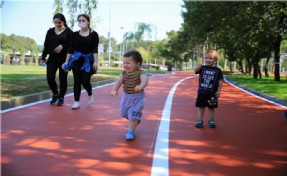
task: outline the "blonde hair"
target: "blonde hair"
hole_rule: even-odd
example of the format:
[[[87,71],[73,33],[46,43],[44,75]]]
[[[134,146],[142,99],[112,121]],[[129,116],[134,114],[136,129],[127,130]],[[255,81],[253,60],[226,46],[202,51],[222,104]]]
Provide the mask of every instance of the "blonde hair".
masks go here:
[[[211,48],[207,50],[206,55],[208,54],[209,55],[213,58],[216,60],[214,61],[218,61],[219,57],[219,55],[218,51],[212,48]]]

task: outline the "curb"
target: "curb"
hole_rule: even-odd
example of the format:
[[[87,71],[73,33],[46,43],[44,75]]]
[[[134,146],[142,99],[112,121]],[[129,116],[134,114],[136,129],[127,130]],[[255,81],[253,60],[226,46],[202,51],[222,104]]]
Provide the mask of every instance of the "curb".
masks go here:
[[[1,101],[1,110],[4,110],[31,103],[44,100],[50,99],[52,95],[51,91],[43,91],[45,92],[41,92],[28,95],[24,96],[19,96],[11,98],[7,100]],[[110,83],[115,82],[115,79],[109,79],[100,81],[97,82],[93,82],[92,85],[93,88],[99,86]],[[73,86],[69,86],[71,87],[68,87],[66,94],[73,93]]]
[[[225,81],[226,79],[228,83],[229,81],[232,85],[233,84],[238,87],[245,90],[246,91],[258,96],[263,98],[274,102],[287,107],[287,100],[280,99],[276,97],[271,96],[264,93],[259,92],[255,90],[239,84],[235,82],[232,81],[225,76],[224,79],[225,77]]]

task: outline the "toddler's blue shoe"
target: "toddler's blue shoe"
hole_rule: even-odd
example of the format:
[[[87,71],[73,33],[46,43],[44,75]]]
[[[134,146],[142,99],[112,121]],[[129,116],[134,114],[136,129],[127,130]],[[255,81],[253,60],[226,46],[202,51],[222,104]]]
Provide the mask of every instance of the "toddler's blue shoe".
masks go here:
[[[130,130],[128,130],[126,134],[126,139],[127,141],[134,140],[135,136],[134,135],[134,131]]]

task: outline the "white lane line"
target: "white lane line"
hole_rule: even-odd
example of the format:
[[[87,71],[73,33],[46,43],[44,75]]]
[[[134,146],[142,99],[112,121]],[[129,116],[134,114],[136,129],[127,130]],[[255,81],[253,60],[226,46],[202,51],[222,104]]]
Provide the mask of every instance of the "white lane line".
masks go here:
[[[12,108],[11,108],[4,110],[0,110],[0,112],[1,114],[12,111],[19,109],[20,109],[31,106],[35,105],[49,101],[50,101],[50,97],[49,99],[35,102],[19,106]],[[108,86],[113,84],[115,83],[109,83],[104,85],[103,85],[92,88],[92,90],[93,90],[103,87]],[[64,96],[66,97],[73,96],[74,94],[75,93],[70,93],[66,95]],[[80,91],[83,92],[85,92],[85,90]]]
[[[172,102],[174,94],[178,85],[182,83],[184,81],[191,78],[195,77],[196,76],[192,76],[183,79],[177,82],[172,88],[166,100],[161,119],[157,135],[157,139],[156,140],[154,153],[152,166],[151,175],[152,176],[168,176],[169,174],[169,138],[170,118],[171,110],[172,106]]]
[[[287,108],[287,106],[283,105],[267,99],[256,95],[246,90],[245,90],[242,88],[234,84],[226,79],[224,79],[225,81],[226,82],[232,86],[237,88],[244,92],[245,92],[260,99],[268,102],[277,106],[279,106],[283,108]]]

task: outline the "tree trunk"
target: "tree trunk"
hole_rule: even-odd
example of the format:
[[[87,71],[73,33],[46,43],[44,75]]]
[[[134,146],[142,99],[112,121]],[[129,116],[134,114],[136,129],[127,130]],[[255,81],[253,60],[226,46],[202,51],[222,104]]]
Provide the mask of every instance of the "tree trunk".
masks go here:
[[[253,66],[253,77],[254,79],[258,79],[258,70],[259,66],[258,68],[258,63],[254,63]]]
[[[258,71],[259,79],[263,79],[262,78],[261,65],[259,63],[258,65]]]
[[[4,63],[2,64],[9,65],[10,65],[10,55],[5,53],[4,56]]]
[[[21,53],[20,60],[20,65],[25,65],[25,54],[23,53]]]
[[[37,53],[35,56],[35,65],[38,66],[39,64],[39,57]]]
[[[233,67],[234,63],[232,62],[230,62],[230,67],[229,65],[230,69],[230,72],[233,72]]]
[[[225,59],[224,62],[224,71],[226,71],[227,65],[227,61],[229,60]]]
[[[244,75],[244,71],[242,61],[240,61],[238,62],[239,68],[239,72],[243,73]]]
[[[246,59],[247,63],[246,64],[246,73],[249,73],[247,74],[251,75],[252,67],[251,63],[249,59]]]
[[[266,62],[264,67],[265,77],[269,77],[268,69],[268,65],[270,58],[271,57],[267,57]]]
[[[276,81],[280,81],[280,70],[279,66],[280,62],[280,48],[281,40],[281,36],[279,36],[278,35],[277,40],[274,44],[274,80]]]
[[[168,64],[168,70],[166,71],[172,71],[172,64]]]
[[[282,36],[279,34],[277,34],[277,36],[276,40],[274,44],[274,70],[275,68],[274,73],[274,80],[276,81],[280,81],[280,65],[279,67],[280,61],[280,47],[282,39]],[[283,26],[286,20],[286,14],[282,13],[277,26]],[[281,4],[285,7],[287,5],[285,4]]]
[[[197,56],[197,63],[200,64],[200,46],[198,47]]]

